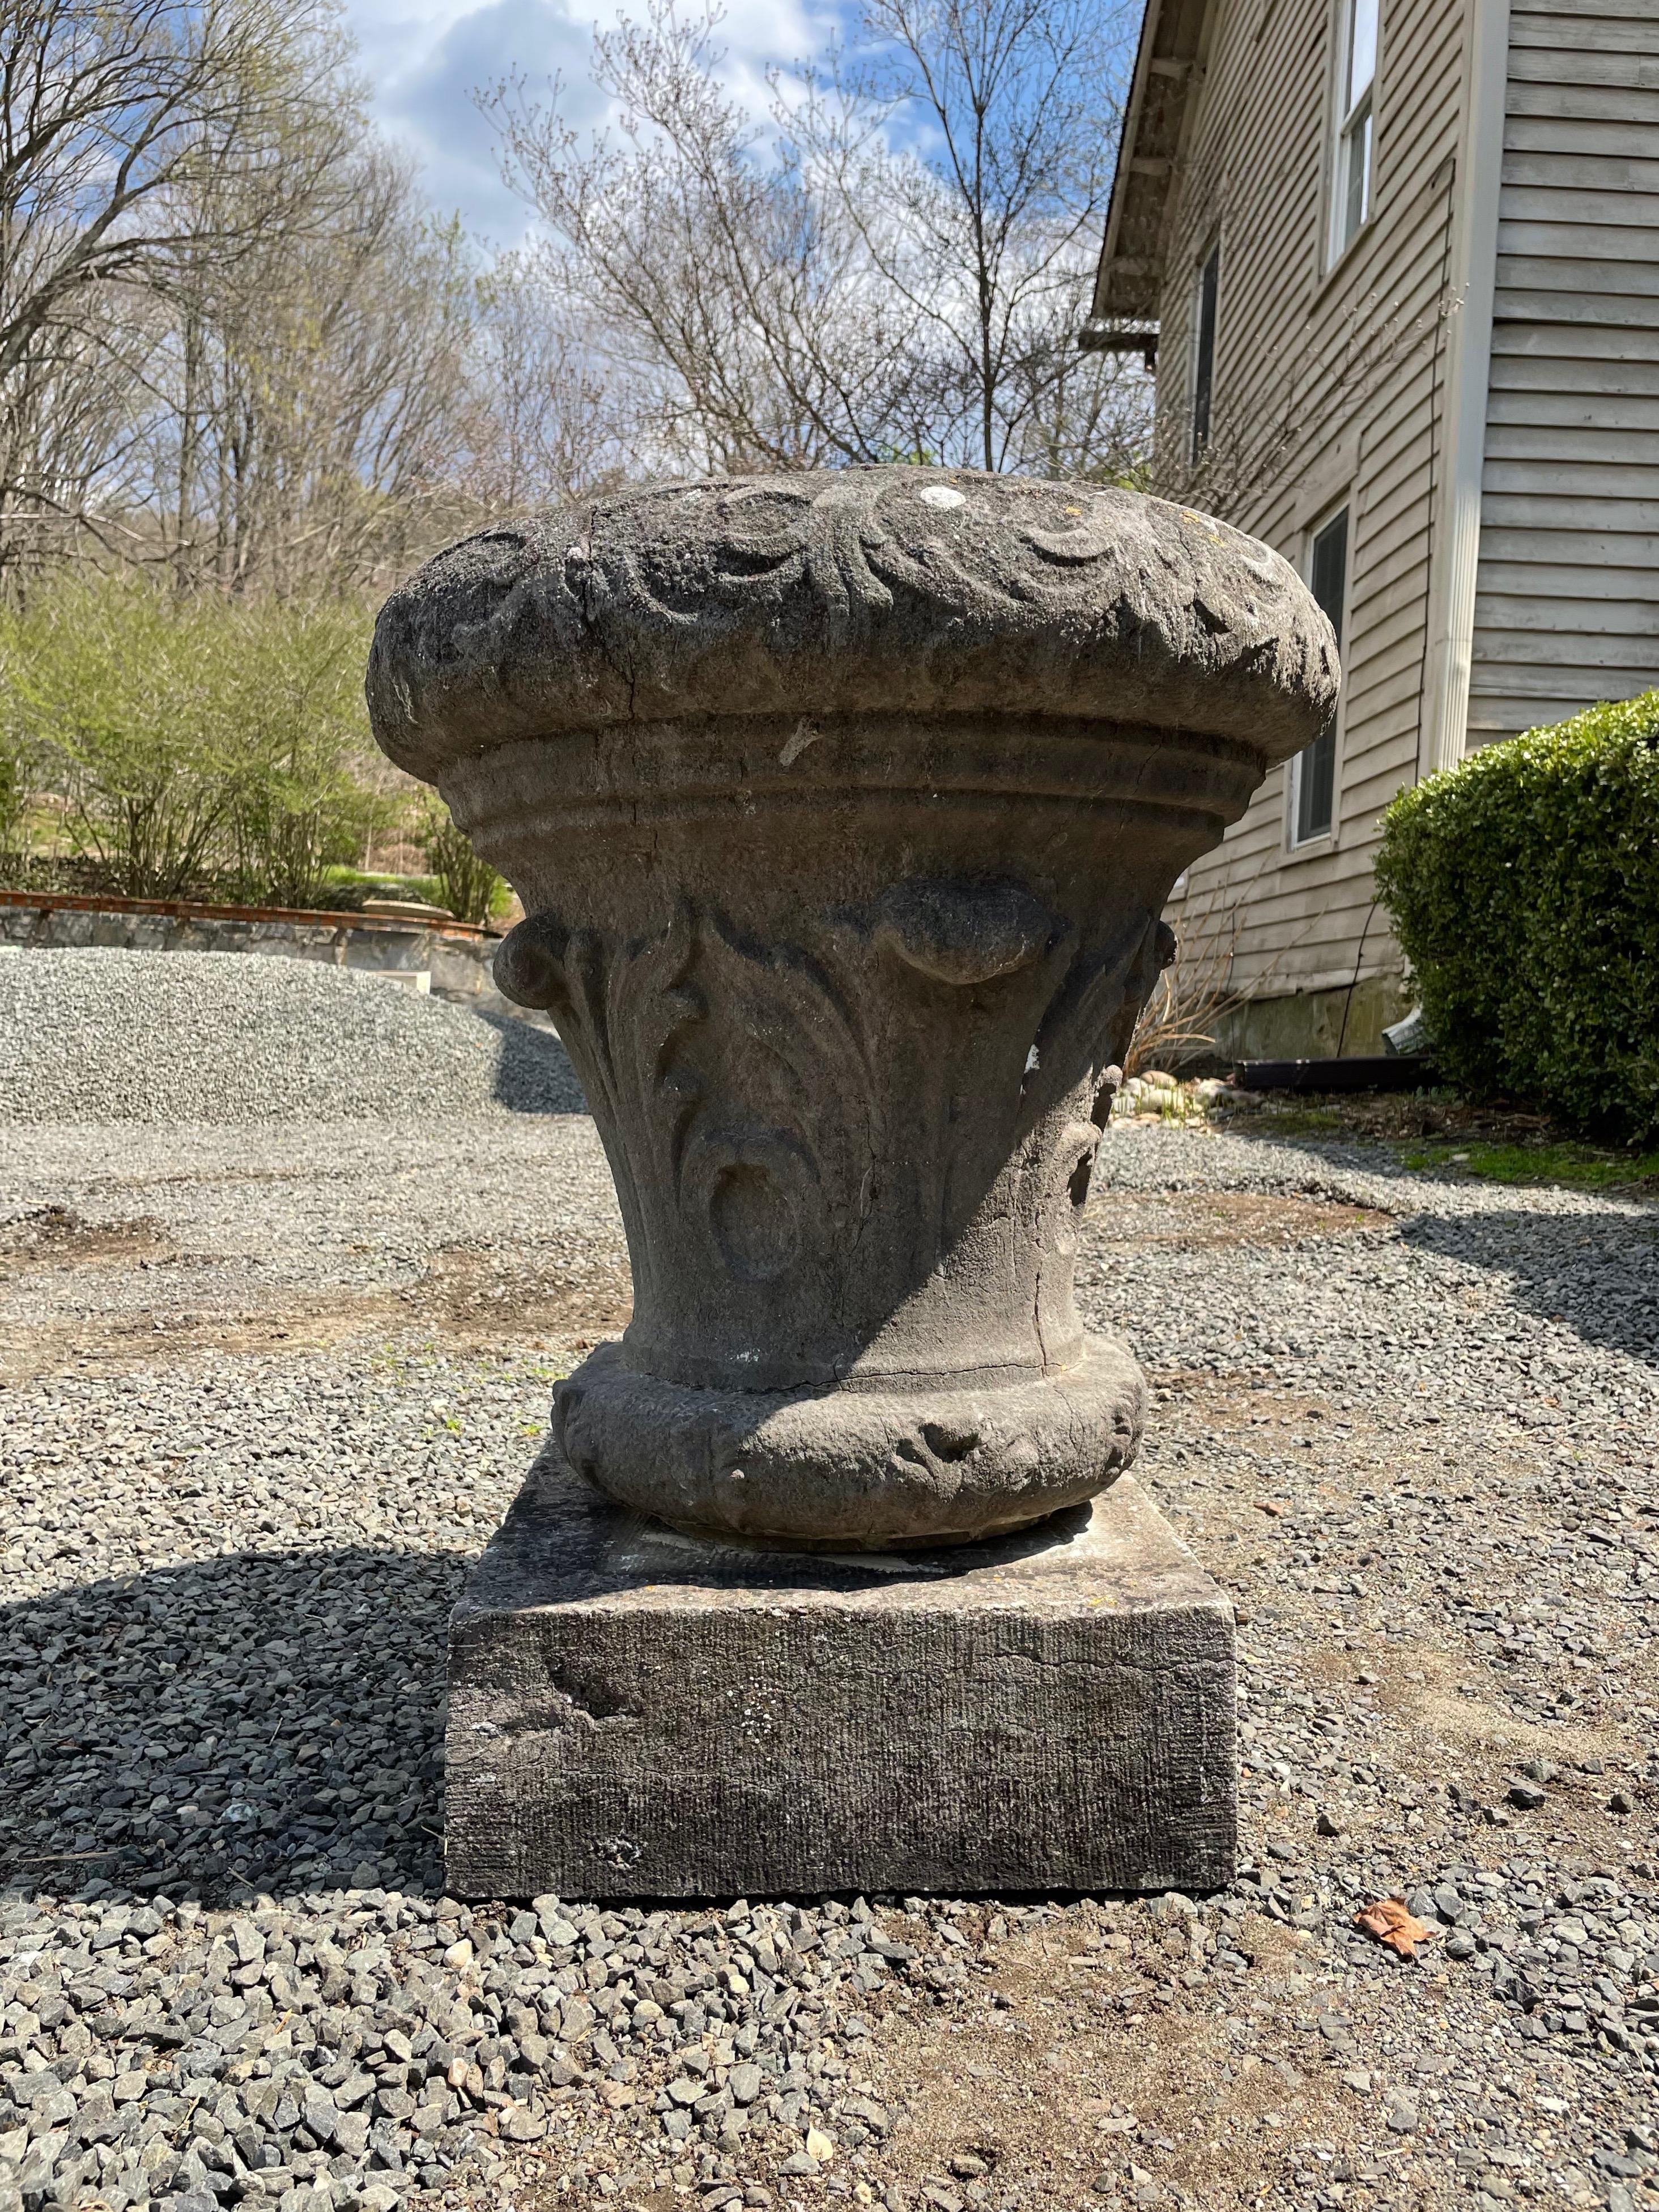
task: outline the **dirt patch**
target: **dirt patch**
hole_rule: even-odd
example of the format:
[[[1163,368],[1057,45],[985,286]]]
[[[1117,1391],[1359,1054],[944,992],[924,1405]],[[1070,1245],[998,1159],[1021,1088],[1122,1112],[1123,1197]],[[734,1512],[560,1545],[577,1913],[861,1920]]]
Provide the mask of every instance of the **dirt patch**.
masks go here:
[[[168,1241],[161,1224],[149,1216],[128,1221],[88,1223],[68,1207],[53,1204],[0,1225],[0,1277],[21,1268],[60,1267],[149,1258],[167,1251]]]
[[[1336,1419],[1334,1405],[1328,1395],[1290,1389],[1267,1373],[1254,1376],[1247,1373],[1219,1377],[1206,1371],[1175,1369],[1148,1369],[1148,1380],[1153,1389],[1202,1412],[1206,1425],[1217,1431],[1264,1431],[1305,1428],[1307,1424]],[[1371,1424],[1354,1413],[1341,1413],[1343,1425],[1356,1433],[1370,1431]]]
[[[1303,2172],[1329,2175],[1345,2153],[1349,2173],[1376,2155],[1364,2143],[1377,2118],[1375,2100],[1345,2087],[1316,2021],[1330,1998],[1305,1936],[1250,1913],[1237,1934],[1249,1970],[1236,1976],[1218,1972],[1196,1924],[1176,1909],[1110,1904],[1085,1905],[1011,1936],[995,1905],[967,1908],[953,1924],[976,1958],[975,1993],[933,2011],[874,2007],[870,2040],[847,2047],[849,2072],[871,2075],[903,2117],[866,2169],[872,2196],[896,2185],[915,2212],[966,2212],[1018,2193],[1044,2206],[1121,2212],[1156,2184],[1191,2191],[1207,2212],[1252,2206]],[[793,2185],[807,2203],[834,2202],[822,2180]]]
[[[1127,2212],[1137,2205],[1178,2200],[1207,2212],[1242,2212],[1331,2181],[1381,2183],[1401,2172],[1411,2154],[1386,2129],[1383,2079],[1363,2071],[1353,2039],[1388,2004],[1387,1984],[1343,1988],[1306,1932],[1243,1910],[1220,1930],[1183,1900],[1091,1900],[1034,1915],[992,1901],[949,1907],[952,1967],[925,1972],[933,1993],[901,1980],[859,2001],[866,2032],[833,2035],[820,2045],[828,2095],[870,2123],[831,2136],[818,2173],[786,2175],[780,2192],[797,2205],[878,2204],[899,2212],[987,2212],[1014,2203],[1045,2212]],[[541,2154],[520,2178],[538,2212],[587,2201],[582,2179],[597,2171],[623,2178],[608,2198],[624,2212],[662,2212],[689,2197],[667,2174],[625,2171],[639,2154],[595,2113],[557,2154]],[[801,2144],[793,2128],[770,2126],[757,2105],[740,2165],[780,2187],[775,2161]],[[919,1917],[890,1913],[883,1923],[902,1942],[938,1942]],[[1445,1978],[1421,1966],[1413,1970],[1437,1995]]]
[[[1369,1833],[1411,1855],[1451,1851],[1453,1837],[1462,1836],[1461,1853],[1489,1869],[1517,1854],[1568,1851],[1583,1871],[1627,1856],[1633,1834],[1652,1835],[1652,1793],[1639,1775],[1645,1747],[1640,1729],[1601,1720],[1530,1722],[1485,1695],[1470,1659],[1425,1643],[1395,1644],[1365,1638],[1362,1655],[1336,1641],[1299,1640],[1294,1679],[1320,1699],[1322,1711],[1341,1715],[1357,1750],[1388,1769],[1387,1802],[1369,1807],[1349,1801],[1340,1777],[1332,1777],[1328,1800],[1340,1810],[1346,1845]],[[1315,1800],[1299,1796],[1276,1800],[1259,1815],[1269,1844],[1291,1845],[1298,1860],[1315,1861],[1334,1847],[1316,1834]],[[1547,1778],[1541,1802],[1523,1809],[1509,1799],[1511,1782],[1541,1771]],[[1635,1810],[1615,1814],[1608,1801],[1620,1790]],[[1246,1772],[1260,1755],[1246,1747]]]
[[[1170,1244],[1194,1249],[1245,1245],[1279,1247],[1383,1227],[1391,1218],[1380,1211],[1321,1198],[1295,1194],[1229,1192],[1176,1192],[1152,1194],[1113,1190],[1103,1193],[1099,1210],[1089,1221],[1095,1239],[1103,1246]]]
[[[584,1352],[599,1340],[619,1335],[632,1316],[631,1279],[625,1267],[603,1267],[573,1281],[568,1274],[525,1264],[459,1245],[440,1251],[420,1284],[396,1295],[398,1301],[438,1328],[447,1343],[477,1348],[540,1340]]]
[[[413,1334],[454,1350],[532,1350],[580,1355],[599,1340],[619,1334],[631,1316],[631,1287],[626,1270],[608,1265],[580,1277],[461,1248],[440,1252],[419,1282],[402,1290],[276,1297],[259,1309],[143,1310],[9,1325],[0,1356],[0,1382],[19,1383],[53,1371],[102,1372],[190,1361],[201,1357],[313,1352],[366,1337],[395,1340]]]
[[[1224,1378],[1172,1370],[1150,1370],[1158,1444],[1179,1448],[1197,1434],[1207,1443],[1219,1438],[1236,1439],[1243,1450],[1235,1471],[1198,1477],[1194,1497],[1201,1496],[1201,1528],[1211,1535],[1249,1531],[1262,1536],[1287,1534],[1299,1524],[1318,1521],[1326,1505],[1346,1498],[1355,1483],[1395,1466],[1399,1457],[1398,1441],[1354,1412],[1340,1411],[1328,1396],[1243,1376]],[[1340,1454],[1345,1480],[1333,1481],[1331,1461]],[[1278,1468],[1255,1463],[1285,1454]],[[1168,1479],[1179,1476],[1179,1466],[1159,1470]]]

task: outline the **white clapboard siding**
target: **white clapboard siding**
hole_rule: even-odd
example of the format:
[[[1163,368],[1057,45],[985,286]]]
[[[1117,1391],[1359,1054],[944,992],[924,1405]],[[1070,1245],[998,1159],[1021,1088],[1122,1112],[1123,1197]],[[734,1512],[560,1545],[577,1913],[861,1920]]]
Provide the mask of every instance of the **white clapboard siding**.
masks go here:
[[[1659,597],[1654,584],[1659,546],[1659,18],[1650,0],[1512,0],[1508,96],[1469,712],[1471,744],[1659,684]]]
[[[1522,113],[1515,108],[1512,94],[1505,134],[1506,149],[1516,155],[1577,156],[1621,164],[1629,160],[1650,158],[1654,142],[1652,117],[1629,119]]]
[[[1253,409],[1285,425],[1270,470],[1231,489],[1227,518],[1272,543],[1306,574],[1310,531],[1346,495],[1351,513],[1348,614],[1334,842],[1292,852],[1286,844],[1287,770],[1278,769],[1216,853],[1194,866],[1170,916],[1181,934],[1237,933],[1233,981],[1263,995],[1331,988],[1397,969],[1398,960],[1371,884],[1377,814],[1417,770],[1436,471],[1443,446],[1448,255],[1462,79],[1466,0],[1384,0],[1375,217],[1335,271],[1325,268],[1333,0],[1212,0],[1210,38],[1167,236],[1158,398],[1165,447],[1178,447],[1189,418],[1192,279],[1201,254],[1218,232],[1222,252],[1214,406],[1217,442],[1224,445],[1231,410]]]

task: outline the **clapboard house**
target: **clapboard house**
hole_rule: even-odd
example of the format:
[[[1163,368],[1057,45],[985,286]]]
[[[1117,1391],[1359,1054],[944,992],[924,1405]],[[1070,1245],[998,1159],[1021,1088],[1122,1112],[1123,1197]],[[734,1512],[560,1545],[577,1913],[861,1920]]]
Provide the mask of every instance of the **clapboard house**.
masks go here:
[[[1224,950],[1251,1003],[1224,1028],[1225,1048],[1262,1054],[1377,1050],[1379,1028],[1403,1008],[1401,964],[1370,877],[1379,811],[1401,787],[1504,735],[1659,684],[1659,7],[1644,0],[1148,0],[1086,343],[1145,352],[1157,368],[1157,488],[1265,538],[1299,567],[1339,627],[1346,677],[1340,712],[1328,737],[1272,777],[1219,850],[1190,872],[1170,911],[1179,932]]]

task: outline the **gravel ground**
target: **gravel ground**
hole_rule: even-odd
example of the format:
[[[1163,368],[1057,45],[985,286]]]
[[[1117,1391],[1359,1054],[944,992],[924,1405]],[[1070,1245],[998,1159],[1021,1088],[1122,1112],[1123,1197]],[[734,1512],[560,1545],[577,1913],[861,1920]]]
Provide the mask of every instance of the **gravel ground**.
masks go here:
[[[546,1899],[472,1910],[443,1895],[440,1850],[443,1616],[536,1448],[550,1380],[628,1311],[619,1224],[591,1123],[498,1112],[449,1122],[15,1131],[0,1167],[0,1472],[9,1504],[0,1664],[6,1899],[0,1908],[0,2209],[428,2206],[876,2202],[897,2208],[1510,2205],[1659,2206],[1659,1877],[1655,1837],[1659,1396],[1655,1210],[1632,1200],[1407,1175],[1387,1150],[1129,1124],[1109,1132],[1081,1255],[1085,1304],[1131,1334],[1158,1387],[1141,1478],[1241,1607],[1245,1873],[1212,1899],[808,1900],[652,1913]],[[1437,1930],[1407,1962],[1354,1929],[1355,1910],[1392,1893]]]
[[[0,1122],[246,1123],[309,1116],[416,1120],[502,1111],[569,1111],[582,1103],[562,1049],[544,1031],[506,1018],[485,1018],[380,976],[301,960],[187,952],[163,955],[107,948],[0,949]]]

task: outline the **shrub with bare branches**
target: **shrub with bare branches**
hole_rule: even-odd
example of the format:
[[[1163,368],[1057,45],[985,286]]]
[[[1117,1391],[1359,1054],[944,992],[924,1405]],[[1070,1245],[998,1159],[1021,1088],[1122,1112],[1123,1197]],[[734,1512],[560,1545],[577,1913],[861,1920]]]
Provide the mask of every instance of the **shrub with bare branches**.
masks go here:
[[[1232,982],[1235,957],[1244,921],[1243,908],[1233,896],[1217,891],[1186,918],[1175,962],[1162,973],[1137,1024],[1125,1062],[1125,1077],[1135,1077],[1152,1069],[1173,1070],[1203,1060],[1216,1049],[1221,1022],[1244,1006],[1252,994]]]

